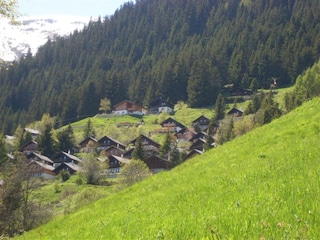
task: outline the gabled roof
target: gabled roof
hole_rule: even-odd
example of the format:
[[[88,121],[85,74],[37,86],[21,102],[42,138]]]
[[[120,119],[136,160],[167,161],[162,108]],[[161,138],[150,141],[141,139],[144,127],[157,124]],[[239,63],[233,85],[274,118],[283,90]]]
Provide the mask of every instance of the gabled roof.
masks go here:
[[[174,124],[182,129],[186,129],[187,127],[181,123],[174,119],[170,117],[168,118],[159,124],[161,125],[164,126],[162,125],[169,123],[173,123],[171,122],[176,123]]]
[[[119,148],[113,145],[112,145],[110,146],[109,146],[103,150],[101,151],[109,151],[111,149],[115,149],[120,151],[121,152],[125,152],[125,149]]]
[[[62,162],[64,163],[61,163],[58,167],[57,166],[54,170],[55,173],[59,173],[59,171],[60,171],[65,168],[63,167],[66,166],[72,170],[72,171],[77,172],[81,171],[82,170],[80,166],[76,164],[72,163]]]
[[[69,159],[77,162],[82,162],[82,160],[75,156],[65,152],[61,151],[60,153],[53,158],[53,160],[61,158],[59,157],[62,156],[62,157],[65,156]]]
[[[124,164],[126,164],[130,163],[131,160],[130,159],[117,156],[113,155],[108,156],[111,157],[115,159]]]
[[[204,119],[210,121],[210,119],[203,115],[200,116],[191,122],[194,123],[195,123],[202,119]]]
[[[43,155],[39,154],[35,152],[31,153],[29,156],[35,155],[33,156],[35,156],[41,160],[45,161],[46,162],[54,163],[51,159]]]
[[[141,105],[128,100],[123,100],[125,101],[122,101],[114,105],[114,109],[118,107],[120,105],[124,104],[125,103],[129,105],[130,106],[138,106],[144,109],[146,108]]]
[[[65,155],[71,159],[78,162],[82,162],[82,160],[75,156],[68,153],[62,151],[61,153],[64,155]]]
[[[31,140],[29,141],[20,148],[22,149],[27,146],[31,144],[37,145],[37,142],[33,140]]]
[[[160,169],[160,168],[164,169],[168,169],[172,167],[173,167],[173,163],[170,161],[155,155],[148,157],[144,160],[144,161],[150,170],[155,169]]]
[[[78,172],[79,171],[81,170],[81,167],[78,165],[77,164],[64,162],[65,163],[61,163],[64,164],[73,170]]]
[[[112,139],[113,138],[106,136],[104,136],[98,140],[98,143],[100,143],[104,141],[104,139],[108,139],[120,145],[125,147],[126,146],[122,143],[116,140]]]
[[[81,145],[86,142],[92,140],[90,141],[96,142],[98,142],[96,141],[98,140],[93,137],[87,137],[87,138],[80,142],[79,145]]]
[[[160,147],[161,145],[158,143],[149,138],[144,135],[141,134],[140,136],[147,141],[151,143],[149,144],[156,146],[156,147]],[[136,142],[139,137],[137,137],[137,138],[131,141],[130,143],[135,145]]]
[[[25,131],[33,135],[40,135],[41,133],[41,132],[35,129],[28,128],[24,128],[24,132]]]
[[[205,143],[206,145],[206,140],[199,138],[198,139],[193,142],[193,143],[189,148],[190,150],[195,149],[197,149],[198,146],[204,146]]]
[[[243,110],[235,107],[233,107],[229,112],[228,110],[227,115],[237,114],[242,115],[243,114]]]
[[[195,156],[195,155],[199,155],[203,154],[203,151],[197,150],[199,149],[194,149],[190,151],[184,158],[184,160],[186,160]]]
[[[161,97],[158,98],[154,100],[149,104],[149,108],[154,108],[165,107],[169,107],[173,109],[174,107],[174,105],[165,100]]]
[[[29,163],[30,165],[32,164],[36,164],[40,166],[42,168],[53,172],[54,171],[54,167],[48,164],[47,164],[37,161],[34,160]]]

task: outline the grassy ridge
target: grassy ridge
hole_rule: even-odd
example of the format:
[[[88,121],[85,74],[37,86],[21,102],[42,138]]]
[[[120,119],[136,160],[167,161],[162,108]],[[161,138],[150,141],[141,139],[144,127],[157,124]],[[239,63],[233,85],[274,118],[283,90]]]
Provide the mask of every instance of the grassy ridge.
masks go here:
[[[320,167],[319,163],[320,115],[319,109],[320,99],[318,98],[305,104],[294,111],[264,126],[189,161],[169,172],[158,174],[132,187],[90,205],[73,214],[57,220],[23,235],[20,239],[260,239],[319,239],[320,233],[319,207],[320,203]]]

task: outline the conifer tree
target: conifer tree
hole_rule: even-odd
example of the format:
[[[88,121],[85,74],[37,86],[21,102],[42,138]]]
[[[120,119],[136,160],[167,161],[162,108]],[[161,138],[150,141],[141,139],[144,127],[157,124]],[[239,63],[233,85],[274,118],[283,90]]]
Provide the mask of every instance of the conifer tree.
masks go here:
[[[57,139],[58,141],[57,146],[57,150],[59,151],[63,151],[67,152],[72,150],[74,146],[74,135],[73,130],[71,125],[69,124],[67,128],[57,133]]]
[[[53,155],[55,151],[54,149],[55,143],[51,133],[52,129],[52,125],[50,124],[46,124],[45,127],[44,131],[38,138],[38,142],[37,140],[38,145],[37,147],[40,152],[44,155],[49,157]]]
[[[138,160],[142,160],[143,161],[145,157],[145,153],[142,142],[143,138],[142,140],[142,135],[140,135],[136,140],[135,147],[133,153],[133,158]]]
[[[180,152],[178,148],[177,143],[175,143],[174,142],[173,147],[170,153],[170,159],[169,159],[173,164],[175,166],[179,165],[182,161]]]
[[[171,135],[168,130],[168,132],[166,134],[164,142],[161,147],[160,150],[160,156],[163,157],[167,156],[170,151],[171,151],[172,147],[171,144],[172,146],[172,139]]]
[[[0,169],[1,169],[3,165],[7,162],[8,159],[7,152],[5,144],[5,139],[2,133],[0,133]]]
[[[215,115],[214,119],[216,120],[220,120],[224,118],[225,114],[225,102],[223,97],[222,94],[219,94],[216,101],[214,111],[215,111]]]
[[[92,123],[90,119],[88,119],[88,120],[85,127],[83,137],[85,139],[89,137],[91,137],[95,136],[95,132],[93,128]]]

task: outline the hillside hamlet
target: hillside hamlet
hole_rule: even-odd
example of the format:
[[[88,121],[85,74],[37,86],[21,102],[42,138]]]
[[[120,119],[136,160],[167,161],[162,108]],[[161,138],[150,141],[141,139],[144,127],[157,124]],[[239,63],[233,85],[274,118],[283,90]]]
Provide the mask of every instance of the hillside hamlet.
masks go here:
[[[174,118],[174,105],[163,98],[158,98],[150,103],[148,107],[144,107],[136,103],[126,100],[114,105],[111,116],[135,115],[133,116],[156,115],[164,112],[171,116],[158,124],[160,125],[145,135],[142,134],[138,137],[125,144],[108,136],[104,136],[98,139],[93,136],[89,136],[85,138],[74,147],[66,152],[65,150],[50,156],[45,156],[39,149],[37,140],[42,133],[36,129],[24,128],[24,131],[29,133],[33,138],[23,145],[20,150],[20,154],[25,156],[30,174],[35,177],[41,177],[45,179],[51,179],[56,177],[62,171],[66,171],[72,174],[82,171],[82,164],[83,160],[80,156],[84,154],[95,154],[97,161],[105,165],[105,170],[101,173],[107,176],[115,177],[120,172],[122,167],[130,162],[134,157],[134,152],[137,145],[141,143],[144,154],[143,161],[152,173],[157,173],[164,170],[168,170],[179,164],[174,159],[170,152],[161,152],[162,145],[152,139],[152,135],[163,134],[167,134],[173,138],[172,143],[176,148],[179,143],[186,142],[188,147],[185,149],[177,148],[176,151],[185,153],[179,162],[185,161],[197,155],[201,154],[208,148],[216,147],[215,135],[219,128],[219,122],[214,123],[212,128],[209,132],[209,126],[211,121],[210,117],[202,115],[193,120],[190,126],[186,126]],[[234,118],[242,117],[243,110],[234,107],[225,114]],[[128,128],[142,124],[144,122],[134,123],[121,122],[117,124],[117,128]],[[245,96],[249,97],[253,93],[248,90],[242,90],[237,89],[236,95],[233,91],[231,96]],[[15,156],[7,154],[12,158]],[[207,143],[209,137],[211,141]],[[6,136],[8,139],[13,137]]]

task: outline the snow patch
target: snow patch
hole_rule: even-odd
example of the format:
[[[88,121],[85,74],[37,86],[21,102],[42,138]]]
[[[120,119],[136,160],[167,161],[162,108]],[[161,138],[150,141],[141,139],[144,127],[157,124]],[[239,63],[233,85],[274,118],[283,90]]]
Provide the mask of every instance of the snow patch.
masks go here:
[[[85,17],[69,16],[37,16],[35,17],[24,17],[17,19],[18,25],[12,25],[8,19],[0,19],[0,59],[7,61],[12,61],[17,60],[26,54],[30,48],[32,55],[35,55],[39,47],[46,43],[48,39],[53,40],[57,36],[65,36],[71,34],[75,30],[82,30],[89,22],[91,20]]]

